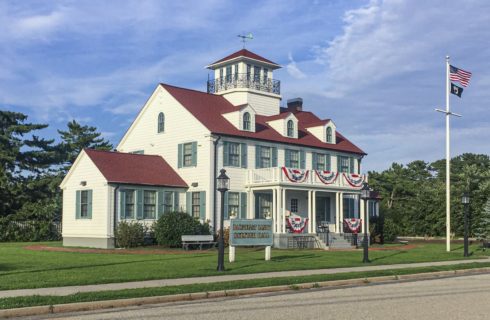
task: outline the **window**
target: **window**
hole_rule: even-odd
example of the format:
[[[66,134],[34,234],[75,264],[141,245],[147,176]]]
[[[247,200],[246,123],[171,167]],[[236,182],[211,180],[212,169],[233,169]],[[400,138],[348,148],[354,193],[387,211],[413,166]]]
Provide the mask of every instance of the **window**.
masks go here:
[[[229,64],[226,68],[226,82],[231,82],[232,76],[232,66],[230,65]]]
[[[268,70],[269,69],[265,68],[263,70],[263,80],[264,84],[266,84],[267,86],[268,78]]]
[[[296,213],[298,213],[298,199],[291,199],[291,203],[290,208],[291,212]]]
[[[367,202],[368,204],[368,211],[369,217],[377,217],[378,215],[378,213],[376,209],[376,201],[371,201],[371,200]]]
[[[260,89],[260,74],[261,68],[256,66],[254,66],[254,84],[256,89]]]
[[[88,218],[89,215],[88,212],[89,203],[88,190],[83,190],[82,192],[81,190],[80,203],[80,217],[83,218]]]
[[[223,82],[224,70],[222,67],[219,71],[219,78],[220,86]]]
[[[187,143],[183,145],[183,162],[184,166],[192,166],[192,154],[193,156],[192,147],[192,143]]]
[[[234,80],[237,81],[238,77],[238,64],[235,64],[234,76]]]
[[[317,154],[316,157],[317,157],[316,168],[313,169],[320,170],[325,170],[325,155],[323,154]]]
[[[347,218],[359,218],[358,214],[356,214],[355,209],[355,199],[353,198],[343,198],[343,213],[344,219]]]
[[[155,219],[156,214],[156,192],[154,191],[145,190],[144,192],[143,211],[143,218],[146,219]]]
[[[198,192],[192,192],[192,210],[191,212],[193,217],[198,218],[200,217],[200,193]]]
[[[289,166],[291,168],[299,168],[300,161],[299,156],[299,151],[295,150],[290,150],[289,155],[290,153],[290,157]]]
[[[164,124],[165,118],[164,113],[160,112],[162,113],[159,113],[158,118],[158,127],[157,132],[159,133],[164,132]]]
[[[250,113],[246,112],[245,112],[243,116],[243,130],[251,131],[251,118]]]
[[[262,168],[266,168],[271,167],[271,148],[269,147],[260,147],[260,167]]]
[[[233,216],[238,216],[239,210],[239,193],[235,192],[229,192],[228,195],[228,211],[227,213],[228,217]]]
[[[294,124],[292,120],[289,120],[287,123],[287,136],[290,137],[294,137]]]
[[[339,172],[343,172],[348,173],[350,172],[350,164],[349,157],[341,156],[338,157],[339,165]]]
[[[125,204],[124,211],[125,209],[125,214],[124,214],[126,219],[132,219],[134,218],[135,206],[135,191],[133,190],[125,190],[124,194],[125,200]]]
[[[326,140],[328,143],[332,143],[332,131],[331,127],[327,127],[326,134]]]
[[[173,211],[173,192],[165,191],[164,194],[164,204],[163,213],[168,213]]]
[[[251,75],[251,65],[249,64],[247,64],[247,73],[246,71],[247,77],[247,81],[250,81]]]
[[[259,217],[256,218],[263,219],[267,217],[270,216],[271,210],[271,196],[268,194],[261,194],[259,197],[259,207],[260,205],[259,212]]]
[[[229,163],[227,163],[231,166],[239,167],[240,165],[240,144],[238,143],[231,143],[231,141],[228,145],[229,151]]]

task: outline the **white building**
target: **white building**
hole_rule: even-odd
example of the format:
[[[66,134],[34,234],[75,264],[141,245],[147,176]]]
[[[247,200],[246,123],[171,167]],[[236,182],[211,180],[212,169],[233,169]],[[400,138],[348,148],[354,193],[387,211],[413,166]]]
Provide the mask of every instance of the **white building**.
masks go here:
[[[208,80],[207,93],[163,84],[158,85],[129,128],[117,147],[117,153],[88,150],[82,152],[61,184],[63,192],[63,244],[75,246],[112,247],[114,242],[114,226],[121,220],[139,220],[149,224],[167,211],[182,210],[203,221],[208,220],[214,227],[219,220],[220,196],[215,190],[215,177],[221,168],[225,168],[231,184],[225,200],[225,225],[229,223],[230,215],[250,219],[272,216],[276,247],[285,247],[290,233],[287,217],[291,214],[303,217],[307,222],[301,233],[315,236],[318,226],[327,224],[331,234],[344,233],[344,218],[362,218],[364,213],[363,204],[359,200],[360,186],[366,177],[360,174],[362,159],[366,154],[341,134],[332,120],[319,118],[312,113],[303,110],[301,98],[289,100],[286,107],[281,107],[280,82],[272,76],[279,65],[247,50],[243,49],[209,65],[209,69],[214,71],[214,79]]]

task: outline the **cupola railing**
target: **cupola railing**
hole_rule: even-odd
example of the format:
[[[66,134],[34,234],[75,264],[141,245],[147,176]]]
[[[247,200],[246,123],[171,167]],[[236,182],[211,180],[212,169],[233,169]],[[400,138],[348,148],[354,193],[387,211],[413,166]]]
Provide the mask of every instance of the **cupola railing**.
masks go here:
[[[232,75],[207,81],[207,93],[215,93],[236,88],[246,88],[275,94],[280,95],[280,81],[275,79],[253,76],[255,75],[244,73],[246,74],[232,74]]]

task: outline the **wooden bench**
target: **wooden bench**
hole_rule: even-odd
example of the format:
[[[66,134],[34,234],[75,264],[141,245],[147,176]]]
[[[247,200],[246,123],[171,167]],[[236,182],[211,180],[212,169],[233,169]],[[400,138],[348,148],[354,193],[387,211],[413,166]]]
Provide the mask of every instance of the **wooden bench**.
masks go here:
[[[190,245],[191,246],[198,246],[201,251],[204,245],[209,245],[213,246],[217,243],[214,240],[214,239],[213,235],[182,235],[181,239],[182,243],[182,247],[184,250],[188,250]]]

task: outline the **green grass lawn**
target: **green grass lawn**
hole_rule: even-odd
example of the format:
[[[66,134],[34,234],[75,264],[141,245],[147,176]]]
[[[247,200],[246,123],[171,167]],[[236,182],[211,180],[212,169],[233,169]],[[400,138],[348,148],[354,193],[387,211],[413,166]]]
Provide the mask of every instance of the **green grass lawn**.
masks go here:
[[[205,253],[187,254],[147,254],[141,255],[32,251],[22,248],[33,243],[0,243],[0,290],[108,283],[156,279],[219,275],[216,271],[217,251],[213,250]],[[292,270],[362,266],[362,251],[285,250],[272,250],[272,261],[264,261],[264,249],[237,248],[236,262],[232,264],[226,262],[226,274],[235,274]],[[449,254],[445,250],[445,244],[424,243],[411,250],[370,251],[370,257],[373,265],[451,260],[463,259],[462,244],[453,244],[453,249]],[[490,255],[474,246],[471,249],[473,258]],[[49,245],[59,245],[59,243],[49,243]]]

